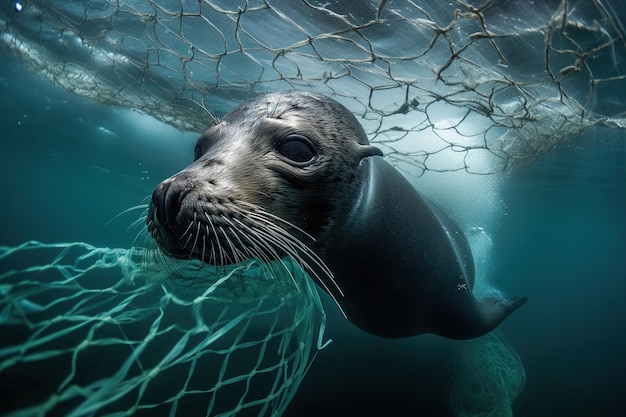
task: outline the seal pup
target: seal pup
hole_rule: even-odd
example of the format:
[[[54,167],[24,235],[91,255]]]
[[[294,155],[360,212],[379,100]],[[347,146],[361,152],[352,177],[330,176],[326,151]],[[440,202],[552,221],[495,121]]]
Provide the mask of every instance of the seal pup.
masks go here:
[[[474,264],[469,244],[459,227],[440,209],[419,194],[397,170],[382,158],[382,151],[370,145],[364,130],[347,108],[332,99],[314,93],[291,91],[259,96],[238,106],[200,136],[195,147],[194,161],[186,168],[159,184],[153,192],[146,220],[148,230],[164,253],[175,258],[195,258],[212,265],[236,264],[252,257],[267,263],[291,256],[332,296],[348,319],[367,332],[384,337],[404,337],[429,332],[451,338],[473,338],[492,330],[506,317],[525,302],[525,298],[491,298],[478,300],[473,296]]]

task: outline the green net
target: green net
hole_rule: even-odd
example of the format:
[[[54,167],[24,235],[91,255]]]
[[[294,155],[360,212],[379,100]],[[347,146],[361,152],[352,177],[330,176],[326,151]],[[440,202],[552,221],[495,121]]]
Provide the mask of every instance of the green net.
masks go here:
[[[521,392],[525,384],[526,374],[520,358],[502,332],[495,330],[486,335],[476,339],[461,342],[458,349],[453,378],[450,385],[448,400],[450,406],[456,417],[513,417],[512,402]]]
[[[320,92],[340,101],[358,116],[371,138],[400,169],[416,176],[428,171],[464,171],[481,174],[498,172],[539,155],[574,134],[596,124],[625,127],[626,43],[623,5],[615,1],[587,0],[551,0],[527,4],[493,0],[442,2],[421,2],[396,0],[339,2],[282,0],[196,1],[164,0],[118,1],[24,1],[20,12],[15,12],[14,1],[6,1],[0,15],[0,44],[22,58],[33,69],[64,88],[101,102],[137,109],[184,130],[204,131],[212,120],[207,111],[219,117],[246,98],[261,93],[295,88]]]
[[[82,243],[48,245],[36,242],[29,242],[17,247],[0,247],[0,326],[3,336],[0,342],[0,382],[3,398],[0,411],[10,416],[175,415],[280,415],[289,403],[306,371],[315,351],[321,347],[325,319],[316,291],[299,267],[287,260],[278,267],[250,262],[219,271],[196,262],[177,262],[161,258],[151,250],[98,248]]]

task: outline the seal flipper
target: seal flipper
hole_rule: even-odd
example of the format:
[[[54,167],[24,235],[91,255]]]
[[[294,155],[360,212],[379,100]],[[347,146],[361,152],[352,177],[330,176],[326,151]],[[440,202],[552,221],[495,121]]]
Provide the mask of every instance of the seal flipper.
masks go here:
[[[504,319],[514,311],[523,305],[527,301],[527,297],[500,297],[494,296],[479,300],[476,300],[472,294],[467,294],[468,298],[466,301],[475,307],[476,311],[472,312],[464,312],[456,317],[455,321],[440,322],[437,331],[432,332],[442,336],[457,339],[468,339],[481,336],[496,328]]]
[[[510,298],[491,297],[477,301],[480,304],[480,308],[485,321],[485,328],[480,330],[480,335],[492,330],[500,324],[507,316],[520,307],[527,301],[527,297],[512,297]],[[487,332],[483,330],[487,328]]]
[[[385,337],[405,337],[429,332],[456,339],[477,337],[493,329],[509,314],[524,303],[525,299],[490,299],[479,303],[471,292],[474,276],[473,258],[465,236],[451,219],[420,195],[398,171],[379,156],[362,159],[359,170],[361,190],[350,211],[343,215],[321,240],[324,245],[320,250],[320,256],[332,271],[345,296],[334,294],[349,320],[367,332]]]

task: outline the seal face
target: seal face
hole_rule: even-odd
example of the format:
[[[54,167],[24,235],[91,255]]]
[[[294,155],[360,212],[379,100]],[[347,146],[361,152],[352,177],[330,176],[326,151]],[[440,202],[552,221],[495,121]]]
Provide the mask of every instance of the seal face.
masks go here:
[[[343,106],[322,96],[293,92],[262,96],[241,105],[201,135],[196,144],[194,162],[182,171],[159,184],[155,190],[149,209],[148,228],[163,251],[173,257],[195,258],[213,265],[233,264],[254,256],[265,261],[277,259],[284,255],[310,251],[300,240],[312,241],[308,235],[317,236],[330,226],[344,206],[345,195],[355,188],[356,168],[363,157],[381,154],[380,150],[369,145],[365,133],[353,117]],[[349,123],[344,125],[340,119],[350,116]]]
[[[193,163],[157,186],[152,197],[146,222],[150,233],[164,253],[177,258],[195,258],[212,265],[229,265],[253,258],[266,262],[278,261],[288,255],[300,263],[333,298],[351,321],[368,332],[387,337],[399,337],[431,332],[454,338],[474,337],[489,331],[526,299],[501,299],[478,302],[471,293],[474,270],[470,248],[460,229],[443,212],[421,197],[401,174],[381,158],[382,152],[370,144],[364,131],[354,116],[338,102],[317,94],[291,91],[260,96],[242,104],[201,135],[197,142]]]

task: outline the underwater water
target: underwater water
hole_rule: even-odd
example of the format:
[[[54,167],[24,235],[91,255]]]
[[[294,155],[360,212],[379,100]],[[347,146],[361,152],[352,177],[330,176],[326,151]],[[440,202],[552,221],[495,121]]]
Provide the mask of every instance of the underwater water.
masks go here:
[[[494,228],[491,266],[496,284],[507,293],[529,296],[528,303],[499,326],[521,357],[527,374],[525,389],[512,407],[516,416],[624,416],[623,393],[625,389],[626,313],[626,215],[626,135],[623,131],[599,128],[588,131],[501,179],[500,203],[504,210]],[[7,59],[0,81],[3,91],[0,101],[2,144],[0,167],[3,183],[3,196],[0,211],[1,244],[14,245],[32,239],[48,242],[80,240],[103,246],[129,246],[133,237],[124,231],[135,218],[131,213],[109,221],[121,211],[140,202],[161,179],[172,174],[189,163],[196,135],[181,132],[128,110],[91,103],[49,85],[46,81],[21,70],[20,65]],[[457,342],[429,335],[390,341],[365,334],[343,319],[331,303],[326,303],[329,336],[334,341],[319,353],[285,415],[401,415],[410,410],[416,415],[452,415],[444,400]]]
[[[571,136],[551,150],[502,174],[478,175],[432,171],[412,180],[416,187],[448,210],[466,231],[485,230],[471,238],[480,268],[490,283],[508,295],[528,296],[528,302],[499,326],[519,355],[527,376],[523,390],[512,406],[514,416],[611,417],[626,416],[623,395],[626,390],[626,363],[623,359],[626,343],[626,130],[599,126]],[[130,247],[137,229],[126,230],[139,216],[139,211],[123,212],[145,201],[157,183],[186,166],[191,161],[197,133],[183,132],[129,108],[96,103],[53,86],[48,80],[27,70],[20,60],[3,50],[0,56],[0,173],[3,185],[0,209],[0,246],[14,246],[30,240],[46,242],[84,241],[99,247]],[[454,416],[447,399],[455,362],[466,343],[429,335],[391,341],[368,335],[345,320],[329,298],[321,293],[327,317],[325,337],[333,342],[319,351],[284,416],[376,416],[397,415]],[[618,81],[597,94],[605,99],[590,105],[597,113],[622,117],[626,99]],[[32,375],[12,375],[11,379],[0,380],[0,404],[6,404],[20,387],[31,384]],[[359,88],[338,77],[324,86],[347,97]],[[609,70],[622,67],[624,56],[614,55],[592,63],[607,70],[606,77],[615,75]],[[216,100],[215,114],[229,112],[237,94]],[[244,73],[243,82],[255,69],[233,62],[228,64]],[[580,36],[593,47],[592,39],[609,35],[582,31]],[[365,19],[377,6],[370,3],[354,20]],[[587,84],[571,77],[562,85]],[[519,41],[521,55],[534,51]],[[395,44],[383,42],[381,51],[389,52]],[[316,65],[302,65],[316,76]],[[40,40],[56,45],[53,35]],[[400,121],[390,115],[392,130]],[[287,74],[287,63],[275,65]],[[401,79],[408,68],[393,74]],[[331,20],[326,29],[330,31],[337,22]],[[537,69],[529,62],[528,75]],[[528,21],[532,20],[534,10],[528,9]],[[519,80],[528,81],[520,69]],[[616,19],[617,31],[625,31]],[[259,37],[263,31],[249,33]]]

